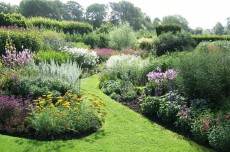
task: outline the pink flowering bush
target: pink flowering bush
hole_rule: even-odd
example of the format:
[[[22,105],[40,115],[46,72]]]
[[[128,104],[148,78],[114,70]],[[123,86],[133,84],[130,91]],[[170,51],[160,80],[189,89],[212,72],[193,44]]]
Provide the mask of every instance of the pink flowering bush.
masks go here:
[[[28,63],[32,62],[33,60],[34,55],[29,49],[25,49],[22,51],[17,52],[15,48],[11,49],[6,49],[6,55],[2,55],[2,62],[4,66],[11,67],[18,67],[16,66],[22,67]]]
[[[108,48],[102,48],[100,49],[94,49],[94,50],[99,57],[99,59],[101,62],[104,61],[108,60],[110,56],[118,54],[117,52],[112,49]]]

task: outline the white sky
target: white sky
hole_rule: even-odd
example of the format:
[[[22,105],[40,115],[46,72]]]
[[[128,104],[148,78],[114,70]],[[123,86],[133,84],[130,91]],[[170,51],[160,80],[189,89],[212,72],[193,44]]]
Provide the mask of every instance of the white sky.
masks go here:
[[[230,1],[228,0],[126,0],[132,3],[136,6],[140,8],[141,8],[142,12],[146,13],[148,15],[153,19],[158,16],[161,20],[163,16],[169,15],[173,15],[178,14],[182,16],[187,19],[191,28],[199,27],[203,27],[205,29],[212,28],[217,22],[221,22],[224,26],[226,23],[226,18],[230,16]],[[107,3],[112,1],[114,2],[118,2],[121,0],[73,0],[76,1],[85,8],[89,5],[95,3],[107,4]],[[21,0],[0,0],[0,2],[4,2],[18,5],[19,4]],[[66,2],[70,0],[61,0],[62,2]]]

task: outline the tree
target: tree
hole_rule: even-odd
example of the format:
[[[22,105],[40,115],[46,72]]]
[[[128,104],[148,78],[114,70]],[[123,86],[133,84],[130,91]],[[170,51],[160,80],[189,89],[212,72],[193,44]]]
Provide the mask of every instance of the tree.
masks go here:
[[[201,27],[196,27],[193,31],[194,34],[202,34],[203,32],[203,28]]]
[[[63,5],[63,14],[62,16],[64,20],[68,20],[81,21],[83,20],[83,7],[78,3],[74,1],[68,1],[67,3]]]
[[[140,8],[136,7],[131,3],[127,1],[121,1],[117,3],[113,2],[109,3],[109,5],[112,11],[111,10],[110,19],[111,23],[116,24],[116,25],[121,24],[127,22],[132,26],[134,30],[138,30],[142,28],[143,27],[145,23],[145,19],[144,15],[141,10]]]
[[[225,20],[227,21],[226,26],[226,31],[229,35],[230,33],[230,17],[229,17]]]
[[[13,5],[7,4],[4,2],[0,2],[0,13],[6,13],[4,14],[9,13],[18,13],[18,8],[20,8],[16,5]]]
[[[93,28],[100,27],[101,24],[106,20],[107,12],[106,13],[107,8],[106,5],[102,4],[94,3],[96,4],[93,4],[87,7],[85,17],[87,22],[93,25],[95,27]]]
[[[59,0],[48,1],[46,0],[22,0],[20,4],[20,10],[21,14],[27,17],[34,17],[38,16],[47,17],[55,19],[62,19],[62,13],[63,3]]]
[[[171,15],[163,17],[162,22],[162,24],[177,24],[181,26],[182,28],[183,29],[190,32],[190,29],[188,25],[189,24],[187,20],[183,17],[179,15]]]
[[[161,20],[158,18],[154,18],[153,23],[154,26],[161,24]]]
[[[223,35],[224,33],[224,29],[223,25],[219,22],[217,22],[215,26],[213,28],[213,33],[217,35]]]

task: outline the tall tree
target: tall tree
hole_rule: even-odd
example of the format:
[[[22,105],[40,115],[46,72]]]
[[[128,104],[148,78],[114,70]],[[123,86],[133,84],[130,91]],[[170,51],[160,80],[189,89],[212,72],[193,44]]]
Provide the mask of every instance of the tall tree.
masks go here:
[[[155,19],[154,17],[153,24],[154,25],[158,25],[162,22],[161,21],[157,16]]]
[[[106,19],[107,13],[106,9],[107,11],[107,9],[106,5],[102,4],[94,3],[96,4],[93,4],[87,7],[85,15],[86,21],[94,26],[94,28],[100,27],[100,26]]]
[[[74,1],[68,1],[67,3],[63,5],[63,11],[62,16],[64,20],[68,20],[81,21],[83,20],[83,7],[78,3]]]
[[[31,17],[38,16],[47,17],[55,19],[62,19],[62,13],[63,3],[59,0],[48,1],[46,0],[22,0],[20,4],[20,10],[21,14],[27,17]]]
[[[131,3],[127,1],[121,1],[117,3],[113,2],[112,2],[109,4],[112,11],[111,10],[110,19],[111,23],[115,24],[119,24],[127,22],[136,30],[141,29],[145,20],[144,14],[142,12],[140,8],[136,7]]]
[[[190,29],[188,25],[189,24],[187,20],[183,17],[180,15],[171,15],[163,17],[162,22],[162,24],[177,24],[181,26],[182,28],[183,29],[187,31],[190,31]]]
[[[224,33],[224,26],[219,22],[217,22],[215,26],[213,28],[213,33],[217,35],[223,35]]]
[[[196,27],[193,31],[194,34],[202,34],[203,32],[203,28],[201,27]]]
[[[226,31],[229,35],[230,33],[230,18],[229,16],[226,20],[227,24],[226,22]]]
[[[18,10],[19,6],[15,5],[11,5],[4,2],[0,2],[0,13],[18,13]]]

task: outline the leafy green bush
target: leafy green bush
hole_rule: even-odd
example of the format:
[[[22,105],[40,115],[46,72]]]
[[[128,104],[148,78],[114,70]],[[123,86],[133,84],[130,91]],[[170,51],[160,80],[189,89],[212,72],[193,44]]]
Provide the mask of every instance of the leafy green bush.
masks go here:
[[[223,36],[219,35],[193,35],[192,37],[197,43],[198,45],[200,42],[204,42],[217,41],[221,41],[221,40],[225,41],[225,40],[229,41],[230,39],[230,37],[229,36],[225,36],[221,35]]]
[[[177,24],[162,24],[164,25],[159,25],[155,26],[156,31],[157,35],[158,36],[164,33],[171,32],[174,34],[178,33],[176,32],[181,32],[181,26],[180,26]]]
[[[101,89],[103,92],[104,93],[108,95],[109,95],[113,93],[115,93],[119,94],[120,92],[121,87],[120,86],[120,82],[112,80],[108,80],[110,81],[106,81],[101,85]]]
[[[66,44],[67,46],[67,43],[65,39],[66,35],[62,32],[58,32],[49,30],[41,30],[42,37],[44,44],[44,45],[43,49],[46,50],[59,50],[60,48],[65,46]]]
[[[34,52],[34,51],[38,51],[43,47],[43,43],[41,33],[40,35],[39,31],[30,29],[24,30],[17,28],[0,28],[0,55],[4,53],[5,51],[5,47],[7,43],[7,40],[12,40],[12,41],[15,46],[16,50],[22,50],[22,47],[30,50]]]
[[[57,138],[61,135],[68,134],[68,133],[75,134],[83,134],[92,131],[98,130],[102,123],[105,113],[103,109],[103,105],[100,100],[96,97],[92,98],[84,97],[84,99],[68,91],[64,96],[55,97],[50,93],[46,95],[35,100],[36,107],[33,109],[28,118],[28,122],[29,126],[36,130],[36,136],[43,139],[50,138]]]
[[[156,115],[164,120],[171,122],[175,122],[177,114],[179,111],[182,105],[184,105],[186,99],[176,92],[171,92],[159,97],[148,97],[141,105],[141,109],[143,113],[152,115]]]
[[[44,50],[40,51],[40,52],[36,54],[35,59],[35,63],[43,62],[44,64],[44,62],[51,63],[52,59],[55,63],[58,63],[60,65],[62,63],[68,62],[66,61],[70,58],[69,57],[68,53],[64,52],[50,51],[42,51]]]
[[[228,97],[229,97],[230,81],[230,72],[229,65],[230,61],[229,56],[230,52],[222,51],[214,52],[210,51],[208,54],[206,51],[198,50],[193,53],[187,55],[182,57],[179,65],[180,67],[180,76],[182,77],[183,85],[181,86],[187,94],[188,98],[194,99],[198,98],[209,99],[209,103],[213,106],[219,105],[221,101]]]
[[[35,17],[27,19],[28,26],[32,26],[40,28],[50,29],[58,31],[64,31],[64,33],[68,33],[72,34],[76,33],[85,34],[91,32],[93,29],[92,25],[88,24],[89,23],[85,23],[70,21],[59,21],[52,19],[45,18],[41,17]]]
[[[8,14],[0,13],[0,26],[16,26],[26,28],[27,26],[26,22],[26,18],[20,14]]]
[[[189,34],[183,33],[179,33],[175,34],[171,33],[163,33],[165,34],[161,34],[158,38],[159,40],[154,42],[155,44],[154,43],[156,50],[156,54],[159,56],[165,54],[166,52],[183,51],[187,50],[191,50],[191,48],[195,47],[195,42],[191,37]]]
[[[118,27],[114,27],[109,33],[109,45],[111,48],[121,50],[123,48],[132,47],[135,43],[136,40],[134,31],[133,30],[127,22],[126,24],[124,24]]]
[[[209,144],[217,150],[220,151],[225,152],[229,151],[230,145],[230,126],[228,125],[224,126],[222,125],[218,125],[214,127],[213,127],[210,133],[208,138],[209,142]]]
[[[140,49],[144,50],[148,50],[148,51],[153,49],[154,48],[154,44],[152,39],[149,39],[143,38],[139,40],[140,45],[139,43],[139,45]]]
[[[192,120],[191,127],[192,130],[191,130],[193,134],[195,140],[203,144],[208,144],[208,138],[209,132],[211,129],[213,125],[213,124],[212,120],[214,119],[214,114],[209,110],[211,109],[207,109],[203,111],[198,115],[197,116],[197,117]]]

